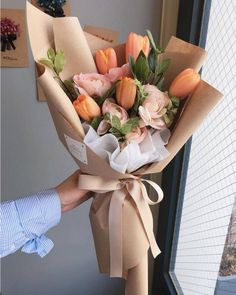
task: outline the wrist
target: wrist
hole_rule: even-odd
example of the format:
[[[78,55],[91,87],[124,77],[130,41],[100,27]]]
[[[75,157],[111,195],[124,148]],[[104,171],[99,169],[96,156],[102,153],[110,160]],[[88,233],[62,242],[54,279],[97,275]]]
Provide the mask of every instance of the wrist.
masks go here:
[[[59,186],[55,188],[56,193],[57,192],[59,200],[60,200],[61,210],[61,211],[63,214],[66,210],[67,204],[66,206],[65,197],[63,191],[61,190]]]

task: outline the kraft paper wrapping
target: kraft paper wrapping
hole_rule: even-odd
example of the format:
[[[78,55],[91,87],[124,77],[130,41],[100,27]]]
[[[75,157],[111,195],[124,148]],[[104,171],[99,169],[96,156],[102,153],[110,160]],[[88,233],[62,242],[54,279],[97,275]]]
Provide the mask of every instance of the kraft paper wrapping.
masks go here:
[[[83,32],[77,18],[71,17],[56,19],[44,14],[27,2],[27,16],[29,37],[34,58],[37,63],[40,58],[45,57],[47,49],[55,44],[56,48],[64,50],[68,61],[62,78],[71,78],[75,73],[84,72],[96,72],[93,56],[96,50],[106,47],[115,47],[120,65],[124,63],[124,45],[116,45],[117,34],[112,37],[111,31],[88,27],[87,32]],[[121,174],[112,169],[109,165],[86,146],[87,164],[75,156],[68,147],[65,138],[65,134],[83,145],[84,132],[80,120],[75,111],[73,105],[52,76],[51,72],[42,65],[38,65],[38,80],[47,98],[48,105],[60,140],[71,154],[83,173],[93,175],[101,179],[99,188],[102,189],[103,184],[109,187],[109,181],[124,179],[130,179],[131,175]],[[122,277],[127,278],[126,289],[126,295],[148,295],[147,258],[149,243],[140,214],[130,194],[126,192],[122,206],[122,221],[121,228],[122,248],[121,257],[123,265]],[[222,94],[202,80],[186,104],[176,124],[167,147],[170,153],[168,159],[145,166],[132,174],[140,177],[145,174],[161,172],[186,142],[221,98]],[[100,272],[110,273],[109,210],[111,204],[112,192],[95,194],[90,211],[90,217]],[[171,58],[171,65],[167,73],[167,86],[179,72],[189,66],[199,71],[206,57],[206,53],[203,49],[172,37],[162,58]],[[96,191],[96,186],[91,181],[89,189]],[[152,226],[151,216],[148,222]]]

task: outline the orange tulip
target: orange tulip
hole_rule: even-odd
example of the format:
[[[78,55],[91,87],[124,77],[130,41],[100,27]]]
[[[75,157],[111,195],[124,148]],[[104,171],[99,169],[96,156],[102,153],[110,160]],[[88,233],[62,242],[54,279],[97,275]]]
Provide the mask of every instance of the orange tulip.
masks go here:
[[[177,76],[171,84],[170,89],[169,87],[169,92],[171,96],[175,96],[182,99],[186,97],[193,91],[200,81],[200,75],[194,70],[190,68],[183,70],[178,76],[177,74]]]
[[[77,97],[77,98],[73,103],[74,106],[76,110],[80,117],[89,122],[90,121],[95,117],[99,116],[101,115],[101,111],[99,106],[98,105],[94,100],[94,99],[87,95],[81,95]]]
[[[130,78],[126,77],[124,78],[122,78],[120,82],[117,84],[116,89],[116,97],[118,104],[126,110],[129,110],[134,105],[136,94],[136,86],[134,80]]]
[[[99,73],[103,74],[103,75],[109,72],[110,69],[117,67],[117,58],[115,50],[112,48],[106,48],[108,49],[101,50],[97,50],[96,53],[96,62]]]
[[[129,56],[133,56],[135,62],[141,50],[143,51],[146,57],[148,56],[150,48],[149,41],[148,37],[135,34],[136,33],[130,33],[127,40],[126,45],[126,62],[128,62]]]

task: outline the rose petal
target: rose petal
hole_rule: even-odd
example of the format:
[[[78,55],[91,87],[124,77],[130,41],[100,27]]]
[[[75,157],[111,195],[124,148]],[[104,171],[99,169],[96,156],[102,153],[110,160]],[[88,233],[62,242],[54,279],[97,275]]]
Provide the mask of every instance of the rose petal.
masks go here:
[[[110,125],[108,121],[104,120],[102,120],[99,125],[97,130],[97,134],[99,135],[103,135],[103,134],[107,133],[107,132],[109,129],[111,125]]]
[[[78,75],[74,75],[73,79],[75,83],[78,87],[82,87],[90,96],[102,96],[110,89],[111,85],[111,83],[109,79],[103,75],[95,73],[83,74],[82,73]]]

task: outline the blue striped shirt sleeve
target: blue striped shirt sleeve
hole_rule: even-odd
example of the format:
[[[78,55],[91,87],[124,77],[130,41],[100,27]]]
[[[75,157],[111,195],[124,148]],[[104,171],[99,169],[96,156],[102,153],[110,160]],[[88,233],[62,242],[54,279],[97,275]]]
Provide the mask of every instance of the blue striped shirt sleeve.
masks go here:
[[[51,189],[23,198],[13,201],[3,202],[0,206],[0,220],[1,224],[0,243],[0,255],[3,257],[16,251],[22,247],[22,251],[28,253],[36,253],[43,258],[53,247],[53,242],[44,235],[48,230],[59,223],[61,216],[61,206],[59,197],[57,193],[54,189]]]

